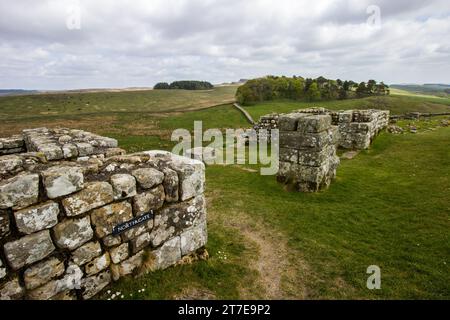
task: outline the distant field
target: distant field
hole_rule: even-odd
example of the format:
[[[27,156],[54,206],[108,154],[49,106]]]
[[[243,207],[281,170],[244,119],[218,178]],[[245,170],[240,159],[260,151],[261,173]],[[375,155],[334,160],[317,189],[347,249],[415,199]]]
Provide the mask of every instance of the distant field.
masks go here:
[[[0,97],[0,119],[17,119],[56,116],[102,114],[129,112],[144,112],[159,113],[181,111],[196,110],[216,105],[233,102],[237,86],[221,86],[210,90],[193,91],[183,90],[158,90],[114,92],[65,93],[49,94],[41,94],[14,96]]]

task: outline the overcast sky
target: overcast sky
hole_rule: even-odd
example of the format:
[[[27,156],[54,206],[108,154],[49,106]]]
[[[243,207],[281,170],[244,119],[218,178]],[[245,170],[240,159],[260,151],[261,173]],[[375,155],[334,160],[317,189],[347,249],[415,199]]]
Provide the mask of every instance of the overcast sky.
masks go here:
[[[49,1],[29,0],[1,1],[0,7],[0,88],[57,89],[112,87],[152,86],[155,82],[188,79],[205,80],[215,83],[235,81],[241,78],[252,78],[269,74],[337,78],[361,81],[371,78],[388,83],[450,83],[450,0],[261,0],[224,0],[141,0],[126,1],[86,0],[53,0]]]

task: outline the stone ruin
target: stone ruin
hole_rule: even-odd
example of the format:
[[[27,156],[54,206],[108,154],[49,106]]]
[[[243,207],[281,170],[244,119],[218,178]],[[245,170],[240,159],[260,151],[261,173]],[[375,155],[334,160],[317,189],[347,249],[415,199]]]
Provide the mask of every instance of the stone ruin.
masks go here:
[[[280,131],[280,147],[278,181],[282,182],[301,192],[315,192],[327,188],[336,176],[336,171],[340,161],[336,153],[337,147],[361,150],[369,148],[374,138],[380,131],[388,126],[389,120],[389,111],[371,110],[354,110],[333,112],[322,108],[314,108],[301,110],[288,114],[280,114],[278,120],[278,127]]]
[[[309,108],[296,111],[293,113],[300,113],[318,115],[331,115],[332,125],[338,126],[339,135],[338,146],[345,149],[349,149],[364,150],[369,148],[375,136],[389,125],[390,112],[385,110],[372,110],[374,109],[364,110],[330,111],[324,108]],[[279,128],[279,119],[283,114],[270,114],[261,117],[259,122],[254,127],[258,133],[260,129],[267,129],[270,135],[270,130]]]
[[[253,128],[256,132],[257,133],[257,137],[260,138],[266,139],[270,141],[271,134],[271,130],[274,129],[278,129],[278,126],[279,114],[273,113],[271,114],[265,115],[261,117],[260,117],[259,121],[255,124]],[[263,135],[261,130],[266,130],[264,135]]]
[[[143,271],[163,269],[185,260],[194,259],[207,242],[206,210],[204,194],[205,168],[202,162],[163,151],[149,151],[126,155],[124,150],[117,148],[117,140],[92,134],[81,130],[41,128],[23,131],[23,135],[8,139],[2,139],[2,150],[13,149],[21,152],[0,156],[0,299],[90,299],[111,283],[126,275],[135,275]]]
[[[290,113],[292,114],[280,115],[279,122],[280,137],[279,164],[279,168],[277,180],[290,186],[301,192],[316,192],[323,188],[327,188],[335,177],[337,168],[340,162],[339,158],[336,154],[336,147],[338,140],[338,130],[336,126],[331,126],[331,115],[313,115],[306,113]]]

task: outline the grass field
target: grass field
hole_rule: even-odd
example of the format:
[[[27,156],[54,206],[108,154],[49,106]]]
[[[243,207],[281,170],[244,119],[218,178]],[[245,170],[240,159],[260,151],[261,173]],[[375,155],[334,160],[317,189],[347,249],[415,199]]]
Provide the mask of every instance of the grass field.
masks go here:
[[[333,299],[349,298],[362,299],[450,299],[450,169],[450,128],[440,128],[438,119],[425,122],[413,122],[419,129],[419,134],[392,135],[384,132],[376,139],[370,150],[362,152],[352,160],[344,160],[338,170],[338,176],[329,190],[316,194],[289,193],[271,176],[262,176],[258,174],[259,165],[208,166],[206,171],[209,239],[207,247],[210,256],[209,260],[175,267],[136,278],[125,278],[114,284],[112,292],[120,291],[126,299],[216,298]],[[0,98],[0,136],[15,133],[24,128],[43,126],[65,126],[84,129],[118,138],[121,146],[131,152],[152,149],[170,149],[173,144],[170,140],[172,130],[178,128],[192,129],[194,120],[203,120],[203,129],[249,127],[243,116],[229,104],[212,107],[233,100],[235,87],[226,87],[207,92],[152,91],[135,93],[97,93],[76,95],[65,104],[63,97],[27,96]],[[450,111],[450,99],[399,94],[395,92],[391,97],[314,103],[278,101],[246,107],[254,118],[272,112],[284,112],[314,105],[337,109],[377,107],[390,110],[394,113]],[[367,267],[374,264],[382,269],[382,289],[373,291],[366,289]],[[400,121],[399,125],[406,127],[411,121]],[[105,292],[100,298],[110,298]]]

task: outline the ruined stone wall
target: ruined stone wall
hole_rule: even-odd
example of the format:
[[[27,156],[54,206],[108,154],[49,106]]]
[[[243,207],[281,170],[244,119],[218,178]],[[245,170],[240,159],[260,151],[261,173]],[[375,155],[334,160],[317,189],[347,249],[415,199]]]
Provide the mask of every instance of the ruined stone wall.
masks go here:
[[[290,114],[280,115],[279,120],[280,140],[279,171],[277,177],[278,181],[286,184],[302,192],[315,192],[328,187],[336,175],[336,170],[340,162],[336,154],[336,145],[338,141],[338,128],[331,125],[331,115],[317,115],[299,112]]]
[[[274,113],[272,114],[265,115],[261,117],[260,117],[259,121],[253,127],[257,133],[258,138],[266,139],[270,142],[271,130],[274,129],[278,129],[278,126],[279,114]],[[267,130],[264,134],[264,136],[261,130]]]
[[[25,150],[25,146],[24,139],[22,135],[17,135],[6,138],[0,138],[0,156],[3,155],[18,153],[26,151]]]
[[[352,149],[363,150],[369,148],[375,136],[389,125],[390,112],[382,110],[359,110],[337,111],[331,111],[324,108],[310,108],[297,110],[293,113],[298,113],[314,115],[331,115],[332,119],[332,125],[338,126],[339,136],[338,146],[345,149]],[[270,130],[279,127],[279,118],[284,115],[271,114],[262,117],[256,127],[258,129],[266,129]]]
[[[383,129],[389,125],[390,111],[372,110],[350,110],[348,111],[331,112],[332,120],[333,125],[338,125],[340,135],[339,142],[339,146],[346,149],[352,149],[363,150],[369,148],[375,136]]]
[[[27,152],[0,157],[0,299],[90,299],[109,284],[124,276],[138,273],[144,269],[149,270],[163,269],[175,264],[204,246],[207,240],[205,199],[203,194],[205,178],[204,166],[202,162],[175,155],[165,151],[150,151],[127,155],[117,147],[117,141],[82,131],[65,129],[50,130],[44,128],[36,130],[26,130],[23,134]]]

